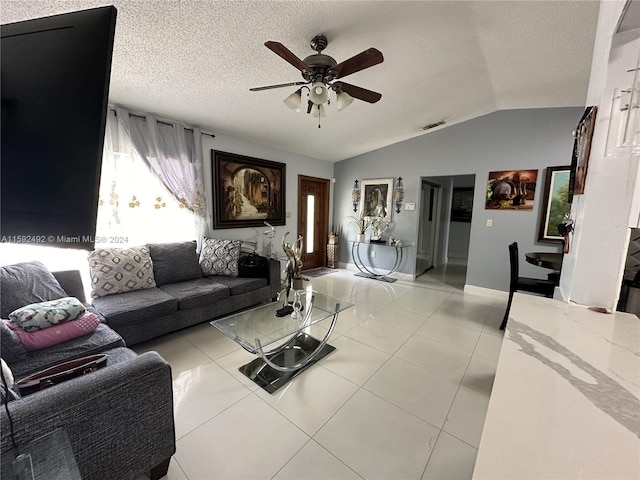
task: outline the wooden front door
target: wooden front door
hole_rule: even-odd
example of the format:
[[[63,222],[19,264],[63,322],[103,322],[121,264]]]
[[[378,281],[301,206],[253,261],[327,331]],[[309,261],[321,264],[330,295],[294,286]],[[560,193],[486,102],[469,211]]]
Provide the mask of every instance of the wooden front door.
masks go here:
[[[303,253],[302,258],[303,270],[326,266],[326,249],[328,233],[329,205],[329,180],[299,175],[298,180],[298,235],[303,235]]]

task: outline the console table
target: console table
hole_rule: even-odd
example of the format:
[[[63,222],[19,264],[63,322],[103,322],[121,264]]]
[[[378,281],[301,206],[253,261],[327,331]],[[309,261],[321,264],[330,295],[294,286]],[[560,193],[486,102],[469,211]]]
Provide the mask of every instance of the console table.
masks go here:
[[[397,270],[402,261],[404,250],[408,247],[405,245],[391,245],[383,243],[369,242],[362,242],[354,241],[352,244],[352,256],[355,265],[360,272],[354,275],[382,281],[389,283],[393,283],[397,280],[389,276]],[[373,245],[388,249],[394,249],[395,255],[395,260],[393,266],[387,273],[381,274],[376,273],[364,264],[360,255],[360,248],[361,244],[366,246]]]

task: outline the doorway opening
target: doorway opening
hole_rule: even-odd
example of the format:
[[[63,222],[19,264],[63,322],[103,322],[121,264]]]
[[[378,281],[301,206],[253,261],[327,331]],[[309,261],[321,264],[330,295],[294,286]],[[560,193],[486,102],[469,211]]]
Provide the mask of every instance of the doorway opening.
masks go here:
[[[471,232],[471,226],[475,180],[475,174],[463,175],[422,177],[421,192],[421,204],[419,220],[416,259],[416,282],[443,283],[456,288],[463,288],[466,281],[466,270]]]
[[[303,235],[303,244],[301,260],[303,264],[303,270],[326,266],[329,213],[329,180],[301,175],[298,175],[298,236]]]

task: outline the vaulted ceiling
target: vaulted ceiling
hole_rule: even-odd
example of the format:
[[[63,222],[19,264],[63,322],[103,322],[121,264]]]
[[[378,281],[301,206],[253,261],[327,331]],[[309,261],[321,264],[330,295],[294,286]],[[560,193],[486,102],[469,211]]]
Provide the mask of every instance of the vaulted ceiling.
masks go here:
[[[110,4],[118,8],[110,94],[111,103],[229,135],[319,159],[337,161],[420,135],[424,125],[444,121],[449,125],[502,109],[511,109],[585,105],[599,2],[590,0],[566,1],[334,1],[118,0],[109,3],[87,0],[3,0],[0,12],[1,24]],[[383,52],[385,62],[344,78],[346,82],[382,93],[382,99],[374,105],[357,100],[340,113],[333,102],[318,129],[318,119],[287,109],[282,100],[297,89],[292,87],[250,93],[249,88],[302,80],[300,72],[265,47],[264,42],[270,40],[282,43],[301,59],[313,53],[309,43],[314,34],[325,33],[329,43],[324,53],[342,61],[372,46]]]

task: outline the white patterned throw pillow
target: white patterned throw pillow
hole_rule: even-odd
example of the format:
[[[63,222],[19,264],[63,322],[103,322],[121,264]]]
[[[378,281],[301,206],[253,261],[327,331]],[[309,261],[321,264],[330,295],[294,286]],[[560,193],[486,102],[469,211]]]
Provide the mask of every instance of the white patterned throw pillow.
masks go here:
[[[238,263],[240,254],[241,240],[226,240],[212,239],[204,238],[200,258],[200,267],[205,275],[217,275],[222,276],[237,277],[239,272]]]
[[[153,273],[151,258],[147,246],[127,248],[110,248],[98,249],[90,253],[88,258],[92,285],[92,297],[95,298],[113,294],[155,287],[156,285]]]

